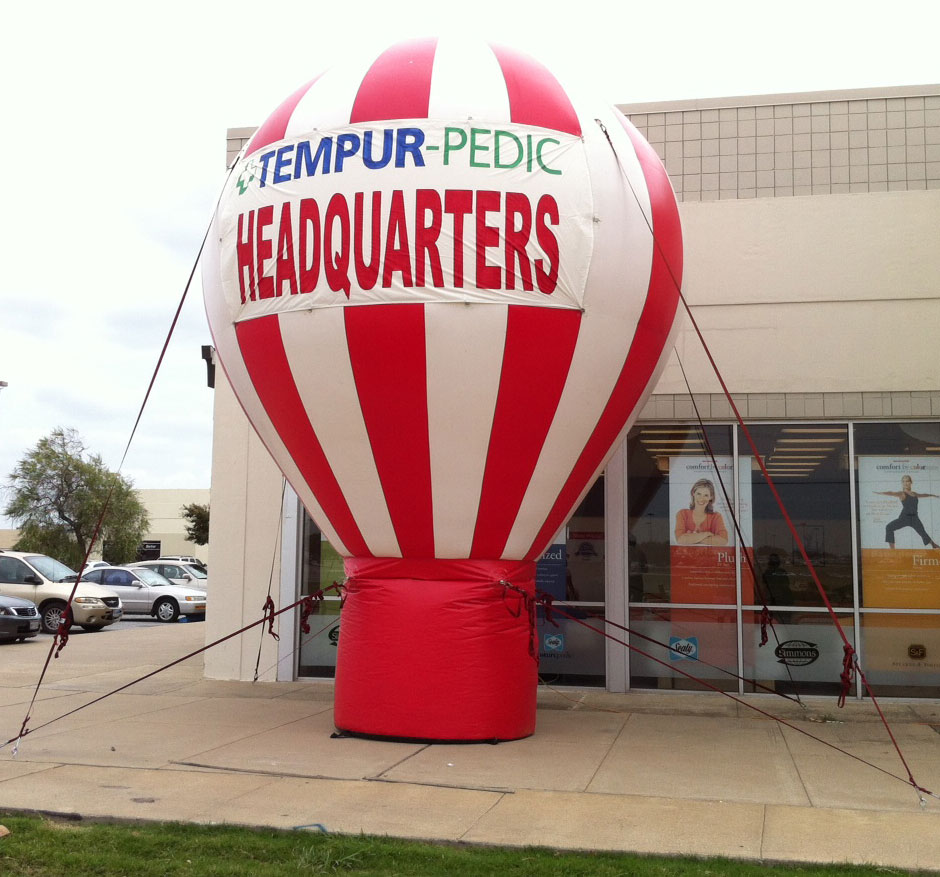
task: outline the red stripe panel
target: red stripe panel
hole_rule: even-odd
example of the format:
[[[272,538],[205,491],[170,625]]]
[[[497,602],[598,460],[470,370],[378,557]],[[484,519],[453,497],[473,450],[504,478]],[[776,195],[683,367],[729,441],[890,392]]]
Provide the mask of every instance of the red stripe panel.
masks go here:
[[[360,86],[352,108],[350,123],[396,119],[426,119],[428,114],[432,67],[437,44],[436,37],[399,43],[384,51],[370,68]]]
[[[372,556],[370,551],[352,515],[311,424],[293,378],[281,335],[278,315],[272,315],[238,323],[235,327],[239,346],[253,385],[269,418],[308,486],[316,497],[329,521],[348,550],[355,556]]]
[[[516,123],[541,127],[581,136],[580,122],[568,95],[550,71],[533,58],[502,46],[491,45],[503,74],[509,97],[511,120]]]
[[[525,557],[530,560],[542,552],[573,509],[581,492],[588,486],[588,481],[607,455],[625,423],[637,405],[655,369],[670,331],[679,301],[683,262],[681,229],[677,203],[665,170],[658,156],[632,125],[618,112],[618,117],[631,139],[644,174],[650,195],[654,241],[650,281],[646,300],[626,361],[610,398],[589,441],[574,467],[547,519]]]
[[[434,556],[434,546],[429,433],[427,405],[427,380],[424,306],[393,304],[345,307],[346,336],[360,404],[381,484],[402,555],[407,558],[429,558]]]
[[[245,153],[246,157],[270,144],[283,139],[290,119],[297,105],[310,88],[317,80],[319,76],[302,86],[281,103],[277,109],[271,114],[252,136]]]
[[[576,310],[509,305],[505,347],[493,426],[489,445],[480,503],[470,558],[499,558],[503,551],[554,417],[567,378],[579,331],[581,314]]]

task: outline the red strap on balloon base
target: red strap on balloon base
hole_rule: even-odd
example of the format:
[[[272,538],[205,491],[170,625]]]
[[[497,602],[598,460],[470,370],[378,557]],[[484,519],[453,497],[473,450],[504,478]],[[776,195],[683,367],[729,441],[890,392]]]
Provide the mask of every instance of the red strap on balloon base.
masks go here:
[[[499,584],[507,591],[511,591],[518,595],[520,602],[517,610],[508,609],[513,616],[519,618],[524,610],[529,621],[529,653],[538,665],[539,657],[536,641],[536,598],[531,594],[507,581],[500,581]],[[506,596],[504,593],[504,603]]]

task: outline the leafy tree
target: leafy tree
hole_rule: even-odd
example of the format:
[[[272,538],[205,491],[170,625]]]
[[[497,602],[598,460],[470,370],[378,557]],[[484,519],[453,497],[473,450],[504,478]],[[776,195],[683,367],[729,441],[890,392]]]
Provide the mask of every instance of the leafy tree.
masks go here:
[[[78,570],[89,551],[102,509],[108,504],[98,536],[104,548],[103,558],[112,563],[135,561],[138,546],[149,525],[147,513],[129,480],[108,470],[99,456],[90,454],[75,429],[58,428],[44,438],[18,462],[8,480],[9,501],[4,512],[18,525],[21,534],[14,549],[48,554]]]
[[[191,503],[183,506],[181,510],[182,516],[186,522],[186,528],[187,540],[201,546],[206,545],[209,540],[210,509],[208,504]]]

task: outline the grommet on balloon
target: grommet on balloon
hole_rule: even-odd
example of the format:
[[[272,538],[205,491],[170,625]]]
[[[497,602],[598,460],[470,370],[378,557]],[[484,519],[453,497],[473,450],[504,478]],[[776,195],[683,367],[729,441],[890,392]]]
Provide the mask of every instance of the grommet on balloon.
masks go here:
[[[441,38],[398,43],[371,60],[330,69],[292,94],[254,134],[223,192],[204,261],[205,303],[219,359],[251,423],[325,536],[345,559],[347,582],[335,682],[335,725],[346,734],[424,740],[509,740],[535,731],[538,646],[533,645],[534,563],[586,494],[655,384],[676,314],[683,261],[677,204],[660,159],[616,108],[574,96],[538,61],[506,47]]]

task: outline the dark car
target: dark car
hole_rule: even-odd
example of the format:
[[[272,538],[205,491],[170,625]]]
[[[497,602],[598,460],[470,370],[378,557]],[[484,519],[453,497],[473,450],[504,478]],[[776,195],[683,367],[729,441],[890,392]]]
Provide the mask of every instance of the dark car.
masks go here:
[[[39,612],[37,606],[32,601],[25,599],[0,595],[0,642],[17,640],[22,641],[35,636],[40,632],[41,625]]]

